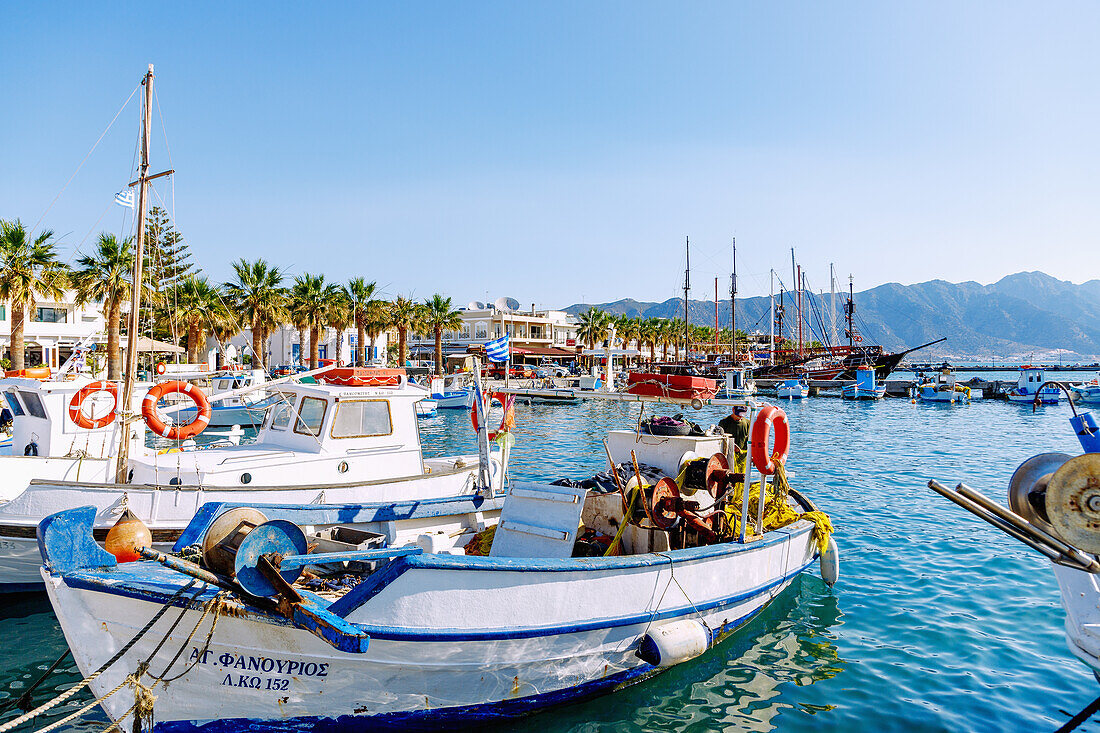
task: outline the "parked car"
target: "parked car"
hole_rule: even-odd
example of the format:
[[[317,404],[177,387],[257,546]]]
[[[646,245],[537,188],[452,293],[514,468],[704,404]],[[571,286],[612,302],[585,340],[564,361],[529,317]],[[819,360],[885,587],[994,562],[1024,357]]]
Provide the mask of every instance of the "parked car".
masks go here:
[[[539,378],[558,377],[564,377],[569,375],[570,371],[568,368],[558,363],[550,362],[541,364],[536,374]]]

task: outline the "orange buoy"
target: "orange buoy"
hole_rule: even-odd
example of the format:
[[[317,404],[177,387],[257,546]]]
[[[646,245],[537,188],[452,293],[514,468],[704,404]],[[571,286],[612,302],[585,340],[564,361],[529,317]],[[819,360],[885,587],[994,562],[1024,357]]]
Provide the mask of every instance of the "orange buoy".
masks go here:
[[[151,531],[131,510],[127,509],[109,531],[105,539],[105,549],[114,556],[119,564],[143,559],[139,552],[140,548],[151,547],[152,543]]]

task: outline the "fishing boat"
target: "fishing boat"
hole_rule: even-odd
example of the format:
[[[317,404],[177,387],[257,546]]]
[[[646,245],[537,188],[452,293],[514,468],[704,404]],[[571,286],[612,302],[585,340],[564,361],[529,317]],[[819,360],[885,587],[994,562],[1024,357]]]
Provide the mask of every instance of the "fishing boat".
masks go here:
[[[782,466],[790,444],[786,418],[776,407],[750,404],[749,465],[737,473],[732,440],[726,436],[646,437],[632,430],[612,431],[605,445],[619,491],[599,494],[582,487],[512,482],[486,556],[427,539],[399,546],[330,551],[310,547],[312,530],[324,517],[319,509],[264,507],[265,523],[210,536],[217,509],[198,516],[178,542],[234,549],[228,562],[200,566],[146,551],[147,560],[122,564],[91,541],[94,509],[75,509],[48,517],[39,528],[47,592],[81,673],[88,676],[116,656],[89,684],[108,716],[117,724],[132,711],[132,695],[108,694],[131,678],[149,692],[157,730],[213,728],[362,730],[379,723],[400,726],[476,725],[612,691],[700,655],[751,620],[803,572],[817,563],[829,584],[838,577],[837,550],[826,518],[803,493],[788,485]],[[605,553],[577,557],[580,522],[615,536]],[[633,489],[623,487],[617,466],[642,462],[666,475],[652,486],[639,478]],[[321,592],[300,569],[341,565],[348,582]],[[154,623],[129,646],[124,645],[163,608],[177,623]],[[157,692],[168,677],[172,694]],[[755,489],[745,501],[745,482]]]
[[[725,369],[720,372],[722,378],[721,385],[715,396],[721,399],[746,399],[755,395],[757,390],[755,381],[752,379],[750,370],[744,367],[736,367]]]
[[[876,400],[884,398],[886,391],[885,383],[881,385],[876,384],[876,371],[870,367],[859,367],[856,372],[856,383],[842,386],[841,395],[843,399],[866,400]]]
[[[243,391],[250,387],[257,387],[266,381],[266,373],[261,369],[254,370],[226,370],[213,375],[201,375],[210,377],[211,414],[208,425],[212,427],[230,427],[236,425],[247,427],[260,425],[268,409],[274,404],[275,398],[269,397],[263,390]],[[192,422],[197,415],[197,408],[189,405],[178,412],[179,417],[186,422]],[[217,399],[220,394],[234,392],[233,396]],[[173,375],[173,379],[188,378],[187,374],[183,376]]]
[[[627,393],[637,395],[678,399],[703,399],[715,397],[717,392],[716,380],[687,374],[630,372],[627,379]]]
[[[971,389],[965,385],[958,384],[955,371],[949,367],[945,367],[931,377],[924,377],[915,389],[915,396],[923,402],[955,404],[969,404],[971,397]]]
[[[439,409],[470,409],[473,404],[474,395],[473,390],[459,386],[458,380],[465,377],[463,375],[450,375],[446,377],[432,379],[430,385],[431,399],[435,401]]]
[[[1085,404],[1100,404],[1100,377],[1095,377],[1090,381],[1070,386],[1070,398],[1074,401]]]
[[[1043,369],[1028,365],[1021,367],[1016,387],[1008,390],[1006,394],[1009,401],[1020,403],[1047,404],[1057,404],[1061,396],[1061,390],[1057,387],[1048,385],[1043,386],[1046,382]]]
[[[808,382],[804,379],[786,379],[776,387],[777,397],[781,399],[802,399],[809,396],[809,387]]]
[[[417,417],[433,417],[437,415],[438,409],[438,405],[436,401],[428,398],[422,398],[415,403],[415,408]]]
[[[961,482],[953,489],[934,479],[927,483],[931,489],[1047,558],[1061,590],[1062,604],[1065,615],[1064,632],[1068,649],[1100,679],[1100,577],[1100,427],[1092,413],[1078,413],[1071,403],[1073,414],[1069,422],[1084,452],[1075,456],[1060,452],[1043,452],[1028,459],[1017,467],[1008,484],[1007,507]],[[1033,384],[1032,393],[1042,386],[1068,391],[1068,387],[1055,382]]]

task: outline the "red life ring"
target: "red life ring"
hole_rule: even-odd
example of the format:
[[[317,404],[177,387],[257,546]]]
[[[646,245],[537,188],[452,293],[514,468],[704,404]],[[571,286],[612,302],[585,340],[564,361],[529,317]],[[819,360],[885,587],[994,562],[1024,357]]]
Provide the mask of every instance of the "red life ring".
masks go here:
[[[156,371],[158,375],[164,375],[166,372],[166,367],[167,367],[166,363],[162,361],[156,364]]]
[[[209,422],[212,412],[210,403],[201,390],[187,382],[177,381],[169,381],[156,385],[149,390],[142,402],[142,415],[149,428],[157,435],[172,440],[181,440],[190,438],[202,432]],[[169,428],[159,417],[156,407],[160,399],[169,394],[184,394],[191,398],[197,409],[196,419],[185,425],[174,425]]]
[[[773,457],[780,462],[785,462],[790,449],[790,432],[788,420],[784,411],[774,405],[765,405],[757,415],[752,427],[751,440],[751,450],[753,464],[761,474],[766,476],[774,474],[776,468]],[[774,447],[768,452],[768,440],[774,427]]]
[[[86,385],[76,392],[70,401],[68,409],[70,418],[77,426],[87,429],[97,429],[110,424],[117,418],[118,389],[116,384],[108,381],[98,381]],[[84,415],[82,411],[82,405],[85,399],[98,392],[108,392],[114,398],[114,404],[108,414],[100,418],[92,419]]]
[[[492,400],[497,400],[503,407],[506,403],[506,395],[496,392],[490,394],[489,399],[484,402],[484,409],[487,416],[489,407],[491,404]],[[476,403],[470,410],[471,420],[475,433],[480,432],[480,426],[477,415],[478,411]],[[506,410],[501,423],[497,430],[498,431],[502,428],[507,417],[507,412]]]

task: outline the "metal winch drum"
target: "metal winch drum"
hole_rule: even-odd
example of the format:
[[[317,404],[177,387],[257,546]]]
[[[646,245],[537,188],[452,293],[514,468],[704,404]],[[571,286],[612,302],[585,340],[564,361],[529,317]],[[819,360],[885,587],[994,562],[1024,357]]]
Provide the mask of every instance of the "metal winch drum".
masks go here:
[[[1100,554],[1100,454],[1088,453],[1074,457],[1063,453],[1044,453],[1032,457],[1019,466],[1009,482],[1008,497],[1010,509],[1033,524],[1076,548],[1089,553]]]

